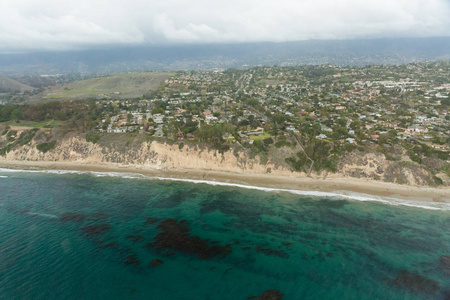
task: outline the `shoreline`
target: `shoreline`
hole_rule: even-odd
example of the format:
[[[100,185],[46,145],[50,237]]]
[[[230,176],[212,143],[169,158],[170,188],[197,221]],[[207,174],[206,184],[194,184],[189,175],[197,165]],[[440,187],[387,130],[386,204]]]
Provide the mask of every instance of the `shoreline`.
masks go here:
[[[250,173],[251,172],[234,173],[222,171],[190,169],[164,170],[143,166],[72,162],[34,161],[12,161],[0,160],[0,168],[23,170],[35,170],[40,171],[51,170],[113,173],[131,173],[168,180],[199,181],[210,184],[237,185],[262,189],[274,189],[283,191],[316,192],[338,194],[345,197],[352,198],[348,193],[354,193],[365,195],[402,200],[407,203],[450,204],[450,188],[443,188],[411,186],[354,178],[337,177],[319,178],[312,178],[303,176]]]

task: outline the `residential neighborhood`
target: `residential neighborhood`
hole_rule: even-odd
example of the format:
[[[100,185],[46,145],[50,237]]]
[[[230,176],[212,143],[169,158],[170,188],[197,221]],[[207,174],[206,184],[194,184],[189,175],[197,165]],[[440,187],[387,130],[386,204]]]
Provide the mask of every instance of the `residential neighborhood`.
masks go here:
[[[394,141],[415,141],[440,150],[449,151],[450,118],[448,114],[450,82],[449,62],[435,62],[392,66],[343,67],[339,66],[257,67],[246,70],[227,70],[179,72],[164,81],[158,89],[140,99],[121,100],[105,99],[97,102],[105,107],[104,116],[98,126],[99,130],[112,133],[140,131],[160,137],[183,138],[188,134],[192,137],[200,138],[198,128],[222,123],[224,137],[230,142],[244,142],[258,135],[267,137],[293,133],[312,133],[316,139],[359,145],[370,143],[379,144],[383,147]],[[236,139],[228,139],[231,135]]]

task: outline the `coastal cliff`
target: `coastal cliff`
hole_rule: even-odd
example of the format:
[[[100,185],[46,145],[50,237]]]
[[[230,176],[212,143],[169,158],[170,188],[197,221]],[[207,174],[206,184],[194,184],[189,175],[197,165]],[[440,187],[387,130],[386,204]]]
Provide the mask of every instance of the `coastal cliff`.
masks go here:
[[[86,163],[107,163],[123,165],[132,165],[142,167],[147,167],[164,170],[183,169],[197,169],[233,172],[242,172],[261,173],[272,172],[279,174],[285,174],[292,173],[288,168],[270,163],[262,164],[259,157],[251,158],[244,152],[235,152],[231,151],[221,152],[211,149],[204,145],[177,143],[171,144],[158,141],[148,141],[137,138],[130,138],[125,134],[116,136],[117,140],[113,142],[103,141],[105,143],[97,143],[87,142],[84,137],[72,134],[63,138],[56,143],[53,149],[43,152],[37,149],[37,145],[45,139],[45,133],[37,134],[27,145],[19,145],[12,148],[2,156],[0,156],[0,160],[47,161],[60,161]]]
[[[308,175],[304,172],[293,171],[289,164],[284,161],[297,150],[286,147],[271,150],[269,158],[253,155],[244,149],[235,148],[225,151],[216,150],[204,144],[185,141],[179,141],[171,143],[159,140],[151,140],[144,134],[132,136],[127,134],[105,135],[95,142],[87,141],[86,136],[72,133],[61,136],[49,131],[36,130],[31,134],[29,129],[15,132],[14,140],[9,134],[3,134],[0,138],[0,144],[5,152],[0,156],[0,160],[10,161],[74,162],[82,164],[94,163],[99,164],[110,164],[118,166],[129,166],[160,170],[195,170],[216,171],[236,173],[252,173],[257,174],[270,173],[278,175],[297,176],[304,177]],[[383,154],[376,152],[363,152],[355,150],[344,155],[339,159],[336,172],[312,171],[308,176],[321,178],[332,177],[339,177],[362,178],[372,180],[419,186],[450,186],[449,176],[444,172],[432,174],[426,164],[440,164],[440,170],[445,162],[428,160],[421,164],[413,162],[405,156],[400,155],[398,161],[387,160]],[[42,150],[41,145],[46,145],[53,141],[51,149]],[[26,138],[26,134],[30,135],[25,142],[17,142]]]

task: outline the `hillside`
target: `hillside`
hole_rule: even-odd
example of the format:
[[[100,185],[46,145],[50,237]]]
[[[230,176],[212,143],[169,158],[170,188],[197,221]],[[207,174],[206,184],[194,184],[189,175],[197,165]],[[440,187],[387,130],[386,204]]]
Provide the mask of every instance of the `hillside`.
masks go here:
[[[52,87],[44,91],[42,97],[45,99],[85,99],[90,97],[97,98],[109,98],[111,97],[124,99],[129,98],[141,97],[150,91],[158,87],[163,80],[169,77],[172,73],[152,72],[147,72],[145,73],[131,73],[121,74],[104,77],[99,77],[77,81],[70,83]]]
[[[17,81],[4,76],[0,76],[0,93],[13,93],[31,91],[34,89],[33,87],[23,84]]]

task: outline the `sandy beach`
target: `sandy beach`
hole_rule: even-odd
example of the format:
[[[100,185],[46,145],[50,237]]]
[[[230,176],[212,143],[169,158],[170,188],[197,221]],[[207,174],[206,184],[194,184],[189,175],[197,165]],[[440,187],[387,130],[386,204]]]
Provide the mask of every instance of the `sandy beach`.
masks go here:
[[[429,202],[450,204],[450,188],[446,187],[438,188],[431,187],[411,186],[353,178],[341,178],[337,177],[317,178],[311,178],[303,176],[294,175],[290,176],[269,174],[220,172],[216,171],[191,169],[163,170],[142,166],[89,163],[67,162],[31,161],[0,161],[0,168],[31,170],[68,170],[79,171],[136,173],[152,177],[163,177],[168,178],[212,181],[233,184],[247,185],[259,187],[281,189],[304,191],[311,191],[367,194],[377,196],[394,198],[414,202]]]

